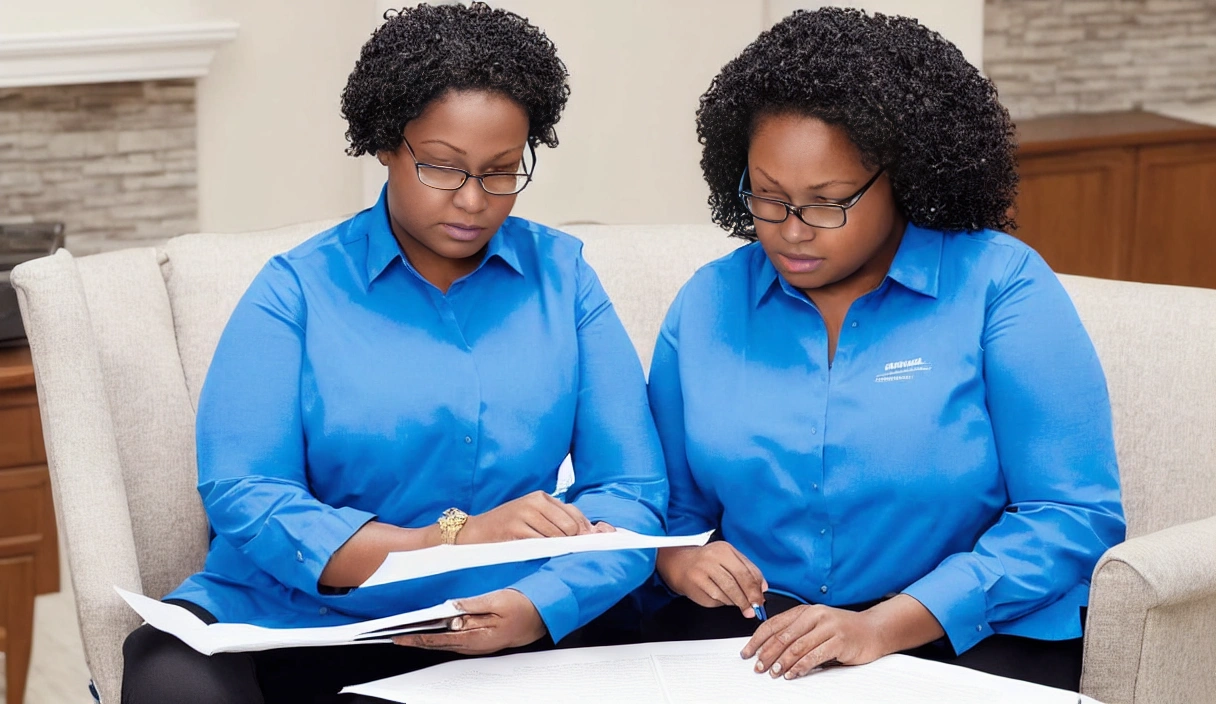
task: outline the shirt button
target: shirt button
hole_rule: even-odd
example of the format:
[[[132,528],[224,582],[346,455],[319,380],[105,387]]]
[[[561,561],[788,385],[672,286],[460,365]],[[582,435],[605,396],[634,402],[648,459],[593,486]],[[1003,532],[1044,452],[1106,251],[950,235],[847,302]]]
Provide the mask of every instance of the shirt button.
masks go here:
[[[977,632],[982,632],[983,628],[983,626],[981,625],[977,625],[976,628]]]
[[[819,487],[820,486],[816,483],[812,483],[812,488],[814,491],[818,491]]]
[[[471,444],[472,440],[471,436],[465,436],[463,441],[467,444]]]
[[[822,593],[827,593],[828,591],[828,585],[824,585],[820,587],[821,594]]]
[[[327,607],[321,607],[319,610],[320,615],[325,615],[329,612],[328,611]]]
[[[825,535],[826,533],[826,529],[821,529],[820,531],[820,535]]]
[[[303,562],[304,558],[301,551],[297,551],[296,556],[297,561],[299,562]]]
[[[855,328],[858,327],[858,323],[855,321],[851,323],[851,327]]]
[[[812,426],[810,429],[810,433],[813,435],[817,433],[817,429],[816,428]]]

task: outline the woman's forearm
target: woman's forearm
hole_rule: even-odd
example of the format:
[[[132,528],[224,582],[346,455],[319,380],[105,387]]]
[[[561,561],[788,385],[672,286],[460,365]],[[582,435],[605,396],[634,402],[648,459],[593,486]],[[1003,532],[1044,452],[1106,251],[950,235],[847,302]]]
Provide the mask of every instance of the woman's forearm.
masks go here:
[[[872,621],[887,654],[899,652],[921,646],[941,638],[946,633],[941,625],[929,610],[916,599],[906,594],[901,594],[872,607],[865,612]]]
[[[417,529],[402,528],[375,521],[367,523],[334,553],[320,576],[319,584],[326,587],[337,588],[357,587],[376,571],[390,552],[410,551],[439,545],[443,541],[437,524]]]

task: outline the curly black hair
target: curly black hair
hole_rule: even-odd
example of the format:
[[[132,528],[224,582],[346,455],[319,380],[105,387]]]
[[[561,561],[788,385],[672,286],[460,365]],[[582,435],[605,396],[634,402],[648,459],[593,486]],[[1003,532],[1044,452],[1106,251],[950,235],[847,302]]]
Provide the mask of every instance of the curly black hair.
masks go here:
[[[385,21],[365,44],[341,96],[341,111],[348,124],[346,152],[352,156],[396,151],[401,146],[405,124],[419,116],[429,103],[451,90],[485,90],[505,95],[524,108],[529,118],[529,144],[558,145],[555,128],[569,96],[568,72],[550,39],[522,16],[478,2],[468,5],[426,5],[386,12]]]
[[[1016,226],[1009,214],[1017,189],[1014,129],[1007,110],[1000,104],[994,85],[966,60],[957,47],[913,19],[832,7],[811,11],[797,11],[762,34],[714,78],[697,111],[697,133],[703,148],[701,166],[710,190],[709,203],[714,221],[734,236],[755,240],[754,221],[737,196],[738,181],[746,166],[749,143],[760,116],[788,113],[810,116],[842,128],[858,148],[868,168],[884,168],[889,175],[897,208],[913,224],[942,231],[1013,230]]]

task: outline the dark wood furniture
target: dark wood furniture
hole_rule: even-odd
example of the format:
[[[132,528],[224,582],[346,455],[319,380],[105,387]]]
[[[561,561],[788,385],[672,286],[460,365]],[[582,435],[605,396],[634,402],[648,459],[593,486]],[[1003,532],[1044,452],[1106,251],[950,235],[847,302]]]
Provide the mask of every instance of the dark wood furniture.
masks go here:
[[[32,365],[28,347],[0,349],[0,648],[6,653],[6,704],[22,704],[31,653],[35,596],[59,590],[59,567],[57,534]]]
[[[1057,272],[1125,280],[1216,288],[1216,128],[1143,111],[1034,118],[1018,122],[1020,188],[1016,218],[1020,228],[1013,234],[1037,249]]]

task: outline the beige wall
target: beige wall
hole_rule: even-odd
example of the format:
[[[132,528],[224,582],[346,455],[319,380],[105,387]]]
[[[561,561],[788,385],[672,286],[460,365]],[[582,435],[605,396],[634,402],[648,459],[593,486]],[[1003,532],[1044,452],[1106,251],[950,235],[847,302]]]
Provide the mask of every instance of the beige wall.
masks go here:
[[[127,28],[172,24],[179,24],[214,18],[209,7],[213,3],[208,0],[60,0],[54,2],[43,0],[0,0],[0,34],[37,33],[48,33],[77,30]]]
[[[343,154],[345,125],[339,114],[340,93],[370,30],[371,0],[212,0],[213,15],[240,23],[239,37],[218,52],[209,75],[199,82],[199,172],[200,226],[205,230],[242,230],[347,214],[361,208],[361,171],[358,161]]]
[[[498,4],[528,16],[549,34],[570,70],[572,93],[568,109],[557,129],[561,143],[556,150],[541,150],[537,180],[520,198],[517,213],[554,224],[578,221],[620,223],[708,221],[705,203],[708,192],[700,177],[694,119],[698,99],[720,67],[736,55],[764,27],[761,0],[598,0],[573,4],[565,0],[500,0]]]

